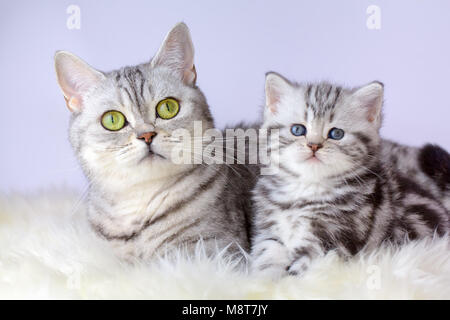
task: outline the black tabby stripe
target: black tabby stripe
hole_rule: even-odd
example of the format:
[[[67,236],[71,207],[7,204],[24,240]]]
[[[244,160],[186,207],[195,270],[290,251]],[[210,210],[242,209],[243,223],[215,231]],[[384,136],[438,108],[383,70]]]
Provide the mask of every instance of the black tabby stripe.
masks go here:
[[[296,178],[300,178],[300,175],[295,172],[291,170],[281,163],[279,165],[279,169],[291,176],[295,177]]]
[[[158,246],[156,247],[154,251],[157,252],[163,245],[167,245],[174,240],[179,237],[185,231],[197,225],[201,222],[201,219],[197,219],[192,222],[188,224],[183,226],[177,230],[168,237],[163,239],[162,240]]]
[[[419,238],[419,236],[418,232],[414,227],[414,226],[403,218],[403,219],[395,223],[394,232],[396,228],[397,228],[404,231],[408,237],[409,240],[415,240]],[[404,239],[398,238],[394,238],[397,242],[401,241]]]
[[[372,180],[379,178],[382,173],[381,169],[379,165],[375,165],[368,168],[368,169],[364,168],[360,169],[360,172],[356,169],[351,170],[341,176],[338,175],[330,177],[330,179],[337,179],[342,180],[336,186],[338,189],[346,186],[357,187],[361,187],[362,185],[366,185],[373,182]]]
[[[294,256],[290,265],[286,267],[286,271],[291,275],[297,275],[297,271],[295,271],[291,270],[292,266],[295,262],[301,258],[306,256],[307,257],[311,260],[312,256],[313,247],[299,247],[301,248],[296,248],[294,251]],[[305,265],[301,271],[305,271],[307,267]]]
[[[262,241],[273,241],[278,243],[284,246],[284,244],[282,240],[276,237],[270,237],[272,238],[267,238]]]
[[[367,145],[371,143],[372,141],[372,140],[369,136],[362,132],[355,132],[354,134],[355,136],[362,144]]]
[[[409,205],[405,210],[407,214],[414,214],[421,217],[421,220],[426,223],[427,227],[430,229],[431,233],[437,231],[438,235],[442,236],[445,232],[445,226],[442,225],[442,220],[439,213],[425,205],[421,204]]]
[[[291,204],[288,204],[280,203],[272,199],[270,195],[271,195],[271,191],[264,185],[263,184],[259,184],[257,187],[257,193],[270,203],[272,205],[282,210],[286,210],[290,208]]]
[[[379,177],[376,182],[375,188],[373,192],[368,199],[370,199],[372,207],[370,212],[369,219],[368,223],[369,223],[368,229],[366,233],[365,240],[365,242],[369,241],[370,238],[372,234],[376,221],[376,217],[381,206],[386,199],[383,190],[384,186],[384,181],[382,181]]]
[[[136,75],[135,68],[126,68],[124,71],[124,76],[128,82],[129,86],[132,91],[134,95],[134,101],[138,109],[138,110],[142,110],[141,100],[137,93]]]
[[[166,210],[153,220],[151,219],[147,220],[142,228],[139,232],[142,232],[144,229],[166,217],[170,213],[178,211],[186,206],[195,200],[213,184],[221,173],[220,171],[216,171],[207,181],[201,184],[192,192],[185,198]]]
[[[308,84],[307,87],[307,89],[305,93],[305,100],[308,101],[310,100],[311,91],[313,86],[312,84]],[[307,105],[308,107],[308,104]]]
[[[359,238],[357,233],[354,231],[355,227],[351,228],[348,228],[342,229],[336,233],[335,237],[340,244],[348,250],[351,255],[355,255],[356,254],[364,247],[365,243],[365,241]]]
[[[121,87],[121,89],[123,89],[126,93],[129,98],[129,100],[133,103],[134,101],[132,97],[130,92],[129,92],[128,88],[124,87]]]
[[[312,231],[314,235],[319,241],[324,253],[336,248],[336,245],[333,238],[329,232],[325,221],[322,221],[318,219],[311,221],[311,225]]]
[[[141,70],[137,69],[136,68],[136,73],[139,75],[140,79],[140,95],[141,99],[144,99],[144,89],[145,81],[146,81],[144,76]]]
[[[295,140],[291,140],[286,138],[282,136],[279,137],[279,142],[280,146],[285,146],[295,143]]]
[[[407,194],[412,193],[416,194],[422,197],[435,200],[435,197],[428,191],[423,188],[414,181],[411,179],[405,176],[398,174],[397,177],[397,181],[399,188],[400,193],[401,191],[402,198],[406,197]]]
[[[339,98],[342,91],[342,88],[340,87],[336,87],[335,97],[333,103],[332,102],[333,108],[334,108]]]
[[[268,133],[271,134],[269,133],[273,130],[280,130],[285,126],[281,125],[272,125],[266,128]]]
[[[277,224],[272,220],[269,220],[267,221],[257,222],[258,224],[258,228],[261,230],[268,230],[270,229],[275,225]]]

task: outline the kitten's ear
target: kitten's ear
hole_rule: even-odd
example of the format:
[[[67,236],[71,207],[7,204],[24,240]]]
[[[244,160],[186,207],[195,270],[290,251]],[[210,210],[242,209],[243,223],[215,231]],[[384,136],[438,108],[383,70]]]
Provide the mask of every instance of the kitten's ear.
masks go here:
[[[167,35],[162,45],[155,56],[153,58],[151,62],[151,67],[164,66],[173,71],[185,84],[193,86],[195,83],[197,75],[194,64],[194,49],[189,30],[185,23],[178,23]]]
[[[89,89],[99,84],[99,83],[105,76],[100,72],[91,67],[79,58],[69,52],[63,51],[57,51],[54,58],[57,80],[63,92],[66,103],[70,111],[75,112],[80,112],[83,107],[83,96]]]
[[[287,94],[291,87],[291,85],[289,81],[280,75],[274,72],[268,72],[266,75],[265,87],[266,103],[267,107],[272,114],[277,112],[278,105],[283,95]]]
[[[366,117],[369,122],[373,122],[380,123],[381,117],[381,112],[383,101],[384,86],[381,82],[375,81],[358,89],[353,93],[353,97],[358,105],[358,107],[362,107],[366,109]]]

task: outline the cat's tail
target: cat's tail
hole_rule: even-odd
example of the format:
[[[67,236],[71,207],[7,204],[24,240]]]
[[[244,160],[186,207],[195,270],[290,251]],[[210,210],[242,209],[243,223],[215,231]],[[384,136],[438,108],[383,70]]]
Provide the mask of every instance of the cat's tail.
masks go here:
[[[421,167],[422,171],[434,180],[442,191],[446,194],[446,199],[443,199],[446,206],[450,212],[450,154],[446,150],[436,145],[428,144],[423,147],[420,150],[418,158],[420,167]]]

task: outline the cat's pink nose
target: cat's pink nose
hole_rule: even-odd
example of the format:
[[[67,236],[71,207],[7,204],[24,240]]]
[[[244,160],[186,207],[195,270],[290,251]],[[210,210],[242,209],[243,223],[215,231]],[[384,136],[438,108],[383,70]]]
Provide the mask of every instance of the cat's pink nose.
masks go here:
[[[316,151],[323,147],[323,145],[322,144],[308,143],[308,147],[312,149],[311,150],[314,152],[318,152]]]
[[[153,137],[157,135],[157,133],[155,132],[147,132],[145,133],[144,133],[139,136],[138,135],[138,139],[145,140],[145,143],[149,145],[151,144]]]

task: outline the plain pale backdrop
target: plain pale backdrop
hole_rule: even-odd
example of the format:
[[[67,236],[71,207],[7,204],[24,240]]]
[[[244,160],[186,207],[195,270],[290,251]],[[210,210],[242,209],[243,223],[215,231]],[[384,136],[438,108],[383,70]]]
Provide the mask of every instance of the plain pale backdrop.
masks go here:
[[[376,79],[385,83],[385,120],[382,132],[385,137],[412,145],[435,142],[450,150],[448,122],[450,114],[449,82],[450,68],[450,1],[401,0],[255,1],[206,0],[200,1],[109,1],[105,0],[87,1],[11,1],[0,2],[0,86],[1,90],[0,161],[0,191],[6,192],[14,190],[26,191],[64,185],[82,189],[86,184],[67,139],[69,114],[55,79],[53,64],[54,51],[62,49],[72,51],[97,68],[104,71],[148,61],[158,48],[165,35],[175,23],[183,20],[190,27],[195,47],[198,84],[207,97],[218,127],[242,120],[251,121],[257,119],[264,101],[264,73],[272,69],[296,81],[331,80],[350,86],[363,84]],[[81,8],[81,30],[70,30],[66,27],[67,7],[73,3]],[[368,30],[366,8],[375,4],[381,8],[381,30]]]

